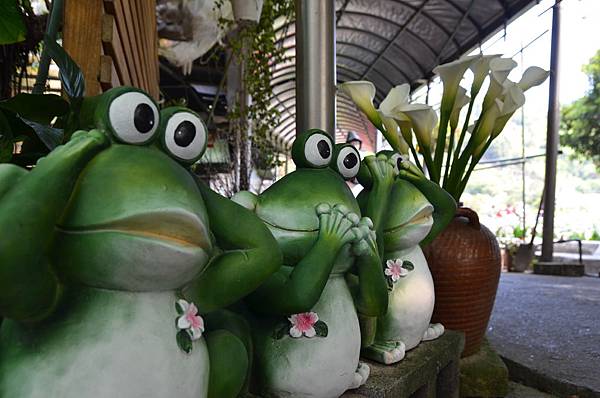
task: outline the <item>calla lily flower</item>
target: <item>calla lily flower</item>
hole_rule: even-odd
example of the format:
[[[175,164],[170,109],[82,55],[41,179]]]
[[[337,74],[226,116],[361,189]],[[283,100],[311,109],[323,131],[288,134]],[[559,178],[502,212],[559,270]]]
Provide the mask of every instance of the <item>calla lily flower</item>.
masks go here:
[[[499,114],[494,124],[492,131],[492,137],[494,138],[498,136],[517,109],[521,108],[525,102],[525,98],[523,91],[517,83],[507,80],[505,83],[505,93],[503,97],[503,104]]]
[[[450,116],[450,120],[451,132],[455,131],[458,125],[459,118],[461,109],[470,102],[470,97],[466,95],[466,91],[463,87],[459,86],[453,108]]]
[[[500,99],[496,98],[491,106],[486,109],[483,114],[478,123],[477,129],[473,133],[473,143],[475,148],[474,155],[477,156],[483,148],[485,143],[492,133],[496,120],[500,115],[503,107],[503,103]]]
[[[519,86],[523,92],[533,87],[542,84],[546,80],[550,73],[550,72],[542,68],[536,66],[532,66],[526,69],[521,79],[518,83],[518,87]]]
[[[477,58],[470,66],[472,72],[474,77],[470,92],[472,97],[475,97],[479,91],[484,81],[487,76],[490,69],[490,63],[493,59],[498,58],[502,55],[499,54],[495,54],[491,55],[482,55]]]
[[[376,92],[375,86],[370,81],[348,81],[350,82],[345,82],[339,85],[339,87],[343,92],[347,94],[358,107],[376,127],[381,128],[381,120],[379,115],[373,104],[373,102]]]
[[[406,83],[399,85],[394,87],[390,90],[385,98],[381,103],[379,107],[379,111],[385,115],[389,115],[393,113],[395,108],[400,108],[403,106],[408,104],[409,102],[410,85]]]
[[[399,127],[403,138],[407,144],[412,144],[412,127],[409,119],[407,117],[406,120],[395,119]]]
[[[490,61],[490,84],[483,102],[483,111],[490,106],[493,105],[494,100],[500,96],[504,90],[504,84],[511,70],[515,68],[517,65],[515,61],[509,58],[495,58]]]
[[[439,75],[443,83],[444,89],[442,102],[446,96],[450,103],[454,102],[454,98],[458,89],[460,81],[461,81],[463,76],[466,71],[480,56],[467,56],[446,64],[440,65],[433,69],[433,72]]]
[[[432,133],[438,121],[436,113],[430,106],[417,104],[410,104],[403,109],[403,113],[409,118],[419,145],[424,148],[430,149],[432,145]]]

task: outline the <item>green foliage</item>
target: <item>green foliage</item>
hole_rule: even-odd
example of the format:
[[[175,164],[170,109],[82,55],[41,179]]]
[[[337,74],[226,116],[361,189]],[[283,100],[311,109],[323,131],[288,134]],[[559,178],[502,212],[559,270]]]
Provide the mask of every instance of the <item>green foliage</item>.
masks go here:
[[[11,44],[24,41],[26,37],[26,27],[21,14],[17,0],[2,0],[0,3],[0,45]]]
[[[63,48],[60,46],[53,40],[46,36],[44,42],[45,50],[58,66],[60,71],[60,76],[62,87],[65,92],[71,99],[84,97],[85,91],[85,82],[84,77],[79,67]]]
[[[579,156],[591,159],[599,171],[600,169],[600,49],[591,59],[589,63],[583,67],[583,71],[587,74],[590,86],[585,96],[566,106],[561,109],[562,118],[561,121],[561,127],[562,133],[560,138],[561,144],[573,148]]]
[[[244,109],[237,105],[229,110],[228,117],[230,121],[250,120],[252,124],[252,143],[255,155],[255,162],[259,168],[268,169],[279,164],[269,133],[279,124],[281,114],[277,109],[270,106],[273,93],[270,82],[271,76],[271,66],[283,61],[285,51],[283,46],[277,44],[274,23],[279,18],[291,19],[294,9],[294,2],[290,0],[265,0],[263,6],[260,19],[257,24],[242,24],[237,34],[228,41],[228,46],[244,66],[243,80],[247,90],[252,98],[252,103]],[[225,28],[236,22],[225,19],[220,19],[219,23]],[[223,0],[216,0],[216,7],[220,8],[223,4]],[[249,127],[240,125],[241,130]]]
[[[600,241],[600,233],[596,230],[595,229],[589,238],[589,240]]]

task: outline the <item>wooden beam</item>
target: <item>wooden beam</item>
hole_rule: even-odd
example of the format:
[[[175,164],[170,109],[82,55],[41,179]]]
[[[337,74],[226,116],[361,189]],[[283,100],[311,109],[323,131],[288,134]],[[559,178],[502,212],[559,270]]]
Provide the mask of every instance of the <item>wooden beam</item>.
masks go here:
[[[101,90],[99,79],[100,71],[101,35],[103,8],[103,4],[102,0],[89,0],[85,1],[75,0],[66,0],[64,10],[63,45],[65,49],[81,69],[84,75],[86,86],[86,95],[90,96],[99,94]]]

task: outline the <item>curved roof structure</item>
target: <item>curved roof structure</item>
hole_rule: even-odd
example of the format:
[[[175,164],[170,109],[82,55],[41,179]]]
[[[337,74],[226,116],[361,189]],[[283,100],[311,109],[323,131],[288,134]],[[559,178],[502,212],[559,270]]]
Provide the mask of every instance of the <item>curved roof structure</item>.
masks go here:
[[[377,89],[375,103],[380,102],[392,86],[408,82],[413,89],[427,82],[432,76],[432,69],[437,65],[451,61],[475,48],[535,3],[535,0],[336,0],[336,70],[338,82],[353,80],[368,80],[373,82]],[[280,151],[288,151],[295,136],[295,24],[292,20],[277,27],[278,41],[286,50],[285,61],[273,66],[271,83],[274,94],[271,105],[280,111],[282,116],[280,125],[273,133],[273,139]],[[370,124],[349,99],[342,95],[337,96],[337,134],[350,130],[365,132]]]

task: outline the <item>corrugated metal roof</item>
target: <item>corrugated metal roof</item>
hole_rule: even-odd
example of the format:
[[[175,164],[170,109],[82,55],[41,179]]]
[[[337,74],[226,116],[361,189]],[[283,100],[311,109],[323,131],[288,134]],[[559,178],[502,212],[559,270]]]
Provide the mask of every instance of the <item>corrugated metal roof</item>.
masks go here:
[[[439,64],[449,62],[472,50],[531,6],[535,4],[537,0],[336,0],[336,61],[337,81],[362,80],[372,81],[377,88],[376,103],[382,100],[391,87],[408,82],[414,89],[432,78],[432,69]],[[293,21],[278,28],[279,42],[287,51],[284,61],[274,66],[271,83],[274,93],[272,103],[282,114],[281,124],[273,133],[273,140],[281,151],[288,151],[295,136],[295,25]],[[349,130],[365,132],[368,122],[349,99],[342,95],[337,96],[337,134],[339,140]]]

